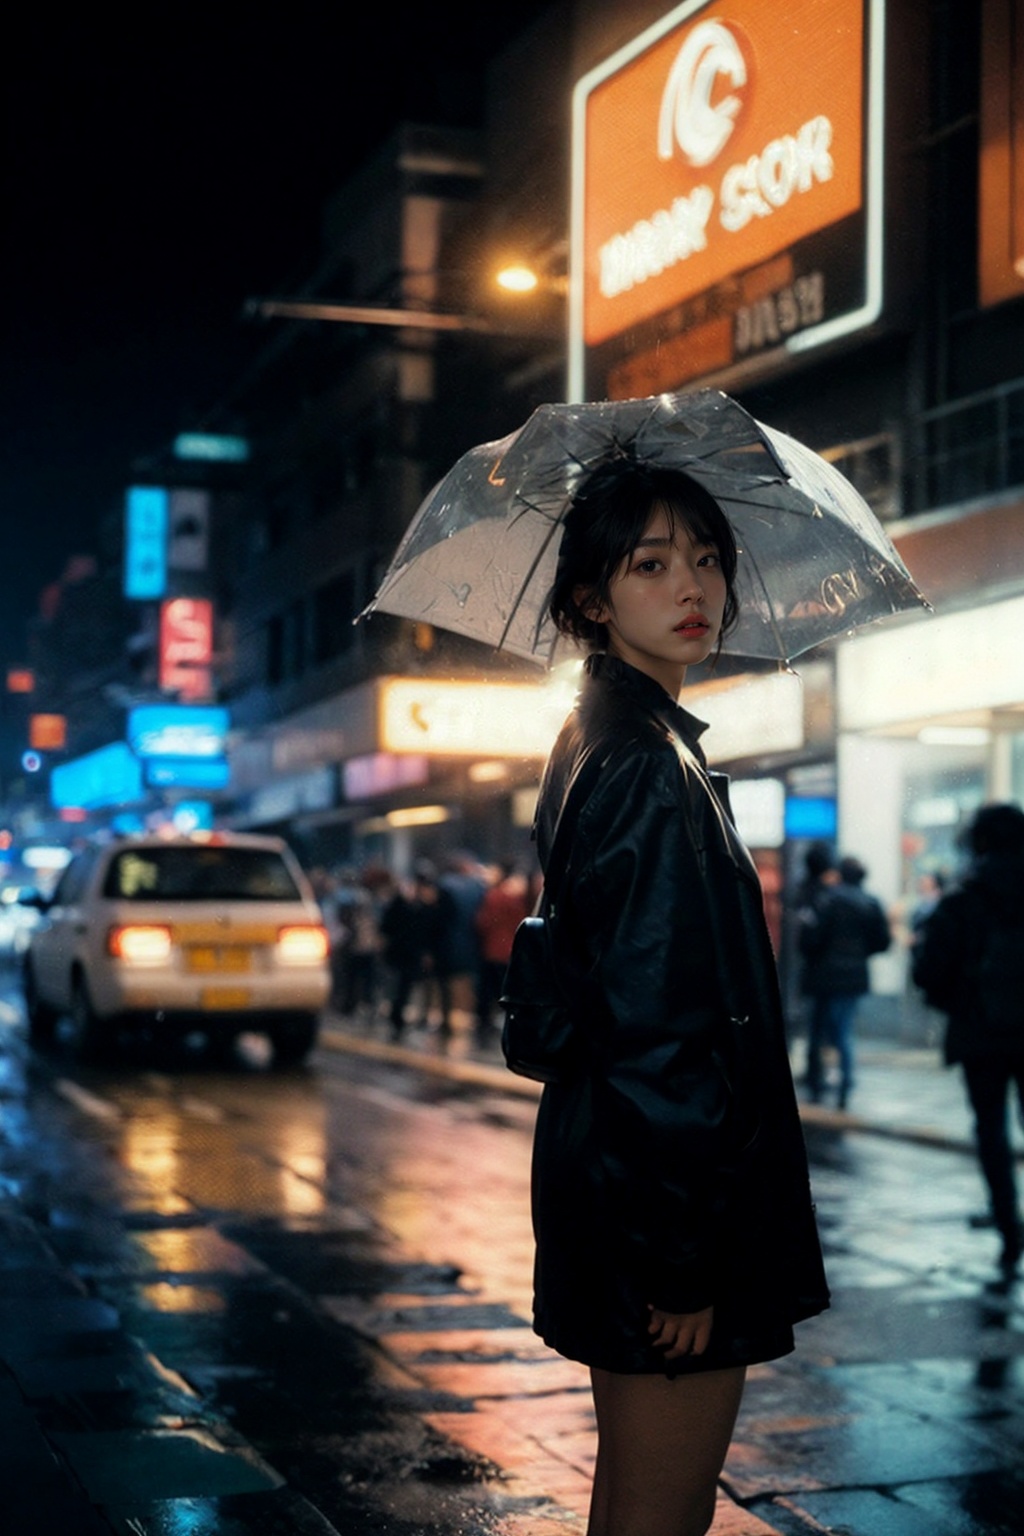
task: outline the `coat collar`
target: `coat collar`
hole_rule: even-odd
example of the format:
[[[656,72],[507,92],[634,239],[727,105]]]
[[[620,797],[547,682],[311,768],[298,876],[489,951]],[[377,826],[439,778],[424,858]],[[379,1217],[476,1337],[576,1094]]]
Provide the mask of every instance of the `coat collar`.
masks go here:
[[[697,765],[697,776],[703,779],[719,822],[723,843],[737,869],[760,894],[760,880],[749,852],[736,831],[729,802],[727,775],[710,771],[699,740],[708,725],[676,703],[661,685],[644,673],[609,653],[593,653],[584,664],[591,684],[620,688],[627,692],[632,702],[661,721],[674,741],[676,751],[684,761],[688,758]]]
[[[585,671],[590,678],[626,689],[638,704],[655,714],[680,735],[703,766],[705,761],[699,738],[708,728],[707,724],[682,707],[660,684],[643,672],[610,653],[601,652],[589,655],[584,663]]]

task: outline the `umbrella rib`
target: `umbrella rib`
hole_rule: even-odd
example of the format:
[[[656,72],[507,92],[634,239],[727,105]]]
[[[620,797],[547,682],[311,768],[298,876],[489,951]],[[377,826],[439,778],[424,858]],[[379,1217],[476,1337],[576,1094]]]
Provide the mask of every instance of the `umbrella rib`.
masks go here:
[[[517,493],[524,504],[523,509],[510,520],[510,526],[529,511],[549,522],[548,532],[542,540],[513,601],[509,615],[496,644],[496,649],[501,649],[505,643],[534,576],[556,532],[563,527],[563,515],[566,509],[564,505],[557,514],[553,515],[518,491]],[[565,458],[575,464],[581,471],[590,467],[585,457],[566,446]],[[535,626],[532,645],[536,648],[544,618],[543,610],[539,610]]]
[[[767,584],[756,561],[750,555],[748,568],[759,586],[765,602],[770,630],[776,643],[779,656],[787,665],[790,659],[787,646],[775,616],[774,607]],[[727,641],[724,649],[729,650]]]
[[[560,518],[549,519],[549,529],[539,545],[526,573],[525,578],[519,585],[518,593],[513,601],[509,615],[502,629],[497,645],[498,650],[504,645],[533,578],[546,552],[555,533],[562,525]],[[538,616],[534,632],[534,646],[539,638],[540,628],[543,621],[543,611]],[[511,522],[516,521],[525,514],[521,512]],[[539,513],[539,509],[534,507],[529,509]]]

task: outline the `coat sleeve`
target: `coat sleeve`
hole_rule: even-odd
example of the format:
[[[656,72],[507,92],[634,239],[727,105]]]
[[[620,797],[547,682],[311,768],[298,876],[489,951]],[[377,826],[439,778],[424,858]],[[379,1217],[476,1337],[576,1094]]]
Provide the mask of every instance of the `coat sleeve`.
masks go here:
[[[724,1019],[706,892],[693,833],[693,812],[675,753],[630,762],[603,779],[598,803],[586,807],[588,856],[578,883],[577,897],[591,949],[592,975],[601,1004],[597,1109],[599,1143],[616,1226],[627,1234],[627,1261],[650,1303],[671,1312],[696,1311],[714,1302],[716,1289],[716,1208],[730,1102],[720,1049]]]
[[[960,1003],[965,975],[967,939],[970,928],[970,913],[962,892],[953,892],[939,902],[924,922],[912,952],[912,979],[922,991],[929,1005],[947,1013],[953,1012]]]
[[[868,955],[887,952],[892,945],[892,935],[889,920],[883,907],[877,899],[872,898],[870,927],[868,937]]]
[[[797,911],[797,947],[801,958],[809,961],[817,959],[823,951],[828,941],[830,925],[827,921],[827,906],[822,897],[809,898]]]

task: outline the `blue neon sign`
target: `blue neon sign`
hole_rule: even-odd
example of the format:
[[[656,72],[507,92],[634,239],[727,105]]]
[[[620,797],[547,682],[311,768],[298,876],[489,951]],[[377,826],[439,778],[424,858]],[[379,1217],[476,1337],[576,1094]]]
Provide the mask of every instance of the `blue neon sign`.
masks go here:
[[[141,758],[211,759],[223,757],[229,724],[228,710],[218,706],[158,704],[137,706],[129,711],[127,727],[127,738],[134,752]]]
[[[126,500],[124,590],[128,599],[149,600],[161,598],[167,590],[167,542],[169,511],[169,498],[167,488],[151,486],[137,486],[128,488]]]
[[[86,809],[129,802],[140,799],[143,792],[141,765],[125,742],[114,743],[54,768],[50,777],[50,794],[55,808],[74,807]]]
[[[786,837],[793,839],[833,839],[836,835],[838,822],[836,798],[827,796],[815,797],[791,796],[786,800],[784,824]]]
[[[144,759],[145,782],[152,788],[169,788],[178,787],[212,791],[226,788],[230,780],[230,768],[226,758],[188,758],[155,757]]]

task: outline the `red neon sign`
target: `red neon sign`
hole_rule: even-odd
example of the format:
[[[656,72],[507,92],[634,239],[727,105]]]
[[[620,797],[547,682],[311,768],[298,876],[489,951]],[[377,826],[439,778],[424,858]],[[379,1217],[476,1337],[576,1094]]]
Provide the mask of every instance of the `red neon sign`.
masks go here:
[[[159,645],[159,687],[178,694],[181,699],[192,701],[209,698],[211,690],[210,666],[213,652],[213,604],[208,598],[174,598],[161,603]]]

